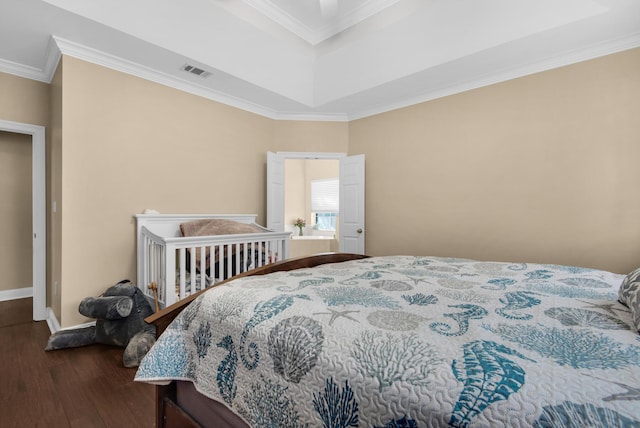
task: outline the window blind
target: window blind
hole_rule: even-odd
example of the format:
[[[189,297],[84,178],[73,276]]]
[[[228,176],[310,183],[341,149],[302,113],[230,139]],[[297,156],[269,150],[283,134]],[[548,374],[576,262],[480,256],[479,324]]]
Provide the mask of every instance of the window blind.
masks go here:
[[[331,179],[313,180],[311,182],[311,202],[312,212],[322,213],[325,212],[339,212],[339,182],[338,178]]]

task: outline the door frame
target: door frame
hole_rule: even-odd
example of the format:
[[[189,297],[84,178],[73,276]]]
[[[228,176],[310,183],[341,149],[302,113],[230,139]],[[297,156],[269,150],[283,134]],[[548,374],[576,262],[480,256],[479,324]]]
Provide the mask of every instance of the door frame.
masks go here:
[[[287,159],[300,159],[323,160],[338,160],[347,157],[347,153],[335,152],[269,152],[281,159],[284,162]],[[275,224],[272,217],[273,213],[269,211],[269,206],[273,202],[269,200],[273,197],[270,193],[269,187],[271,183],[269,182],[270,178],[268,172],[267,177],[267,227],[272,228],[278,231],[283,231],[284,218],[280,219],[281,223],[275,222]],[[284,163],[283,164],[282,169],[284,172]],[[276,223],[278,227],[273,228]],[[267,165],[267,170],[269,170],[269,165]]]
[[[45,136],[45,127],[31,124],[0,120],[0,131],[30,135],[32,144],[32,208],[33,258],[32,267],[33,277],[32,281],[33,299],[33,321],[39,321],[47,319],[46,300],[46,159]]]
[[[323,160],[337,160],[341,162],[340,173],[342,176],[343,164],[343,160],[351,158],[347,153],[315,152],[268,152],[267,157],[267,227],[282,227],[284,218],[278,223],[271,218],[276,210],[272,207],[274,195],[270,188],[272,185],[273,171],[270,172],[272,161],[271,155],[276,156],[283,161],[282,170],[284,170],[284,161],[287,159],[300,159]],[[362,255],[364,253],[364,236],[363,234],[360,243]],[[365,228],[363,223],[361,227],[362,232],[357,233],[362,233]],[[364,210],[364,200],[362,200],[362,210]],[[278,211],[278,215],[282,216],[283,213]],[[342,238],[343,231],[341,229],[340,233]],[[285,231],[282,229],[275,229],[281,231]],[[364,187],[364,177],[362,184]],[[341,183],[341,192],[342,190],[342,181]],[[362,155],[353,155],[356,156],[364,156]],[[364,197],[364,193],[360,196]],[[283,181],[282,186],[285,186]]]

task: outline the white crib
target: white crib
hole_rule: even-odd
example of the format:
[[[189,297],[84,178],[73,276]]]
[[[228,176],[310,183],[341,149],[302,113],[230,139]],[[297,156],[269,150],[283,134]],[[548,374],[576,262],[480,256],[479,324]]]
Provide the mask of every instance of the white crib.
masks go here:
[[[161,309],[168,306],[190,294],[223,279],[260,266],[289,258],[290,232],[274,232],[255,224],[256,215],[232,215],[220,214],[198,215],[148,214],[136,214],[137,256],[137,284],[152,303],[156,301],[153,288],[157,289],[157,301]],[[225,219],[250,224],[264,230],[264,232],[226,235],[183,237],[180,232],[180,224],[201,219]],[[211,258],[209,265],[205,266],[206,254],[217,254],[217,259]]]

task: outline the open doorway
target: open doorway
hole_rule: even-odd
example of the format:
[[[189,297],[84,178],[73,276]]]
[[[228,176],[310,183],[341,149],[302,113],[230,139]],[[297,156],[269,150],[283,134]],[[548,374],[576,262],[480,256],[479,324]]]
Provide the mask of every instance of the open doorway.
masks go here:
[[[338,251],[339,247],[338,221],[339,217],[339,159],[285,159],[284,170],[284,181],[285,185],[284,196],[285,205],[284,212],[285,225],[284,230],[292,232],[292,240],[290,247],[290,257],[301,257],[321,253]],[[301,219],[305,225],[299,227],[294,224]]]
[[[41,126],[8,121],[0,120],[0,131],[27,135],[32,137],[25,142],[31,142],[31,194],[32,226],[31,230],[32,238],[32,274],[33,320],[38,321],[47,319],[46,302],[46,187],[45,162],[45,128]]]
[[[267,227],[276,231],[284,231],[291,227],[290,220],[285,218],[285,161],[289,159],[336,159],[339,164],[339,213],[336,237],[338,242],[340,252],[359,254],[364,254],[365,248],[365,184],[364,155],[345,156],[347,154],[335,153],[267,152]]]
[[[337,217],[339,213],[339,161],[335,159],[285,159],[285,231],[300,232],[294,225],[294,220],[298,218],[305,220],[306,225],[303,229],[303,236],[331,236],[336,234],[337,228]]]
[[[0,131],[0,197],[3,202],[0,206],[0,259],[0,271],[3,275],[0,279],[0,300],[13,300],[32,296],[32,259],[31,255],[32,207],[31,195],[32,191],[32,174],[31,167],[32,151],[31,136],[23,134]]]

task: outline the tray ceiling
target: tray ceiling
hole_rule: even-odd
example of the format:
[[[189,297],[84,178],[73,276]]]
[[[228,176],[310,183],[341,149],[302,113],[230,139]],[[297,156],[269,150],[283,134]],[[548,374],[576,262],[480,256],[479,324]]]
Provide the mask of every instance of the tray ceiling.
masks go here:
[[[3,0],[0,15],[0,71],[49,82],[60,52],[276,119],[350,120],[579,61],[640,46],[640,3],[636,0],[182,0],[178,2],[150,0]]]

